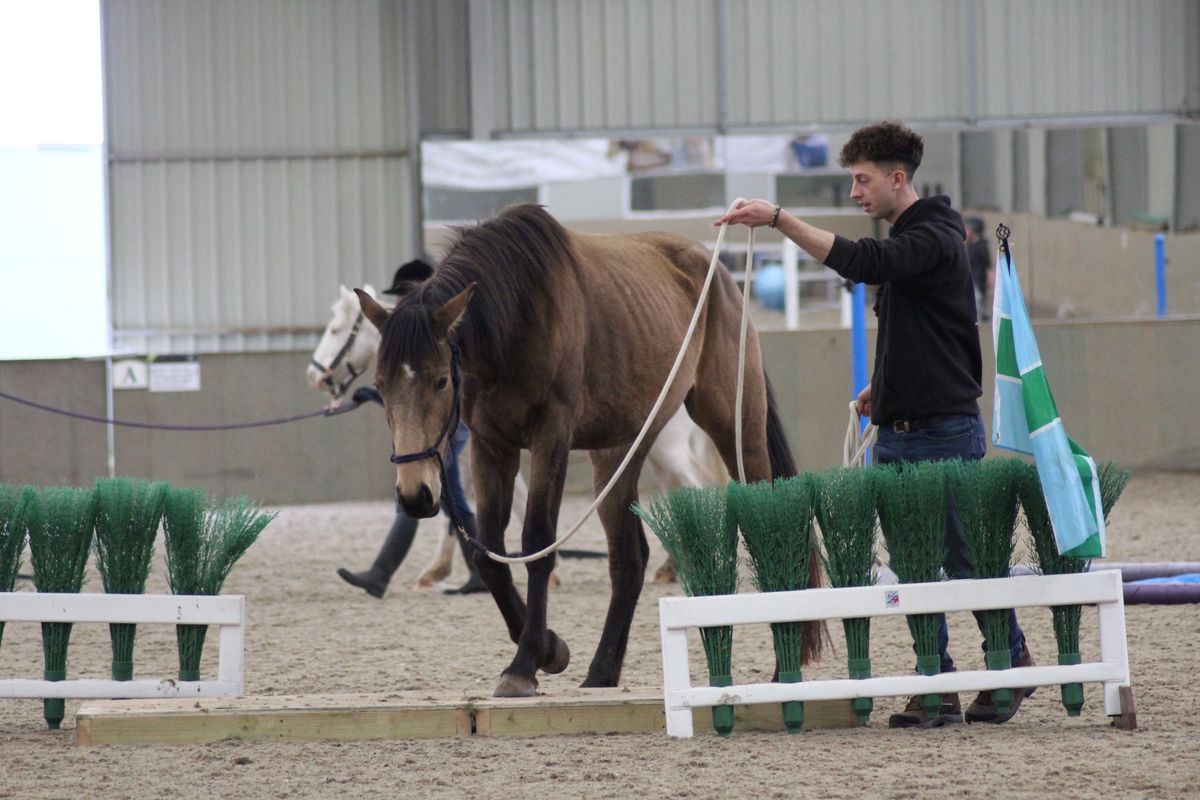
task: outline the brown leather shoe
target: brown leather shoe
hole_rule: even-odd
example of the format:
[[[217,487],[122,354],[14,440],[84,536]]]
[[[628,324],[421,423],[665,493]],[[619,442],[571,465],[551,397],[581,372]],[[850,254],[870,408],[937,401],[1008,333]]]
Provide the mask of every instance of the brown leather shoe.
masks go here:
[[[888,724],[890,728],[920,728],[925,729],[937,727],[952,723],[962,723],[964,720],[958,693],[947,693],[941,695],[942,702],[938,713],[932,716],[928,715],[923,708],[921,702],[923,695],[915,695],[910,698],[903,712],[894,714],[889,717]]]
[[[1036,687],[1011,689],[1012,697],[1008,710],[1004,714],[999,713],[993,700],[991,691],[981,691],[967,709],[965,716],[967,723],[973,723],[980,722],[984,723],[999,724],[1006,722],[1016,714],[1024,698],[1029,697],[1036,691]],[[1026,645],[1022,656],[1014,667],[1034,666],[1034,662]]]

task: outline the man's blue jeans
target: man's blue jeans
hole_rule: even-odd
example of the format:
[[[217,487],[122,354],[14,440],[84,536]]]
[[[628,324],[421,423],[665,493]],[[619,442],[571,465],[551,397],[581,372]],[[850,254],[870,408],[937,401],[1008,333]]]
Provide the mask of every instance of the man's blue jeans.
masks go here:
[[[873,456],[875,464],[888,464],[956,459],[980,460],[986,452],[986,435],[981,417],[977,414],[952,416],[917,431],[898,433],[887,426],[879,427]],[[946,546],[947,558],[944,569],[951,579],[975,577],[968,557],[962,527],[949,486],[947,486]],[[1015,666],[1024,653],[1024,634],[1017,622],[1015,612],[1009,609],[1010,647],[1012,662]],[[955,671],[954,663],[948,652],[948,632],[945,614],[939,614],[939,648],[942,672]],[[975,612],[976,621],[983,630],[981,614]]]

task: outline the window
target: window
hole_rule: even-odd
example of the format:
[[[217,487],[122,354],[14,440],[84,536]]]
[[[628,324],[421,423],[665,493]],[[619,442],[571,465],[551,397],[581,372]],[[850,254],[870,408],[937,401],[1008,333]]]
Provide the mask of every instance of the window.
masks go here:
[[[0,104],[5,120],[0,127],[0,360],[93,356],[108,352],[108,316],[99,7],[97,0],[46,0],[35,3],[0,3]]]

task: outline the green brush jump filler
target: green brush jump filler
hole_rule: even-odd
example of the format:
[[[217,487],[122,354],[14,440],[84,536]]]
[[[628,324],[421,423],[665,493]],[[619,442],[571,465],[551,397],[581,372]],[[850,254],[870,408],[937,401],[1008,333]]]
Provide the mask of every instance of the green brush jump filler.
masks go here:
[[[728,490],[729,507],[741,531],[750,559],[755,587],[761,592],[795,591],[807,588],[812,541],[813,489],[810,478],[799,476],[747,485],[731,483]],[[800,622],[771,623],[779,682],[800,683],[805,624]],[[803,702],[790,701],[782,704],[783,721],[789,733],[798,733],[804,724]]]
[[[942,462],[920,462],[875,467],[876,506],[882,531],[888,550],[890,566],[902,583],[927,583],[940,581],[946,556],[945,543],[946,502],[949,490]],[[938,618],[936,614],[915,614],[907,617],[917,656],[917,671],[924,675],[936,675],[941,671],[938,643]],[[941,704],[940,694],[922,695],[922,706],[929,715],[937,714]]]
[[[727,507],[726,487],[676,488],[651,502],[648,509],[635,503],[632,510],[650,527],[677,565],[680,584],[688,597],[736,594],[738,565],[736,525]],[[709,686],[732,686],[731,667],[733,626],[700,628],[709,674]],[[712,707],[713,726],[719,735],[728,736],[734,727],[733,706],[721,705]]]
[[[244,497],[232,498],[219,507],[207,508],[205,494],[199,490],[172,488],[167,494],[164,515],[164,528],[169,582],[172,593],[179,595],[217,595],[233,566],[277,514],[263,511]],[[179,681],[200,681],[200,665],[207,625],[177,625],[176,629],[180,663]]]
[[[1061,555],[1058,551],[1036,466],[1026,463],[1020,478],[1020,496],[1027,527],[1030,533],[1031,547],[1036,557],[1039,571],[1045,575],[1082,573],[1089,570],[1090,560]],[[1058,664],[1063,665],[1081,664],[1079,633],[1081,610],[1079,604],[1052,607],[1053,622],[1058,649]],[[1105,520],[1129,481],[1130,473],[1109,462],[1101,467],[1099,473],[1102,512]],[[1082,684],[1073,683],[1061,685],[1062,702],[1069,716],[1079,716],[1084,701]]]
[[[40,491],[28,486],[25,491],[23,519],[28,532],[35,584],[38,592],[59,593],[79,593],[82,587],[93,534],[95,511],[95,496],[93,490],[68,487],[51,487]],[[44,681],[65,681],[67,652],[72,629],[72,623],[41,622],[44,659]],[[51,731],[59,729],[65,713],[65,702],[62,698],[43,699],[44,717]]]
[[[998,458],[981,461],[953,461],[944,463],[950,477],[956,506],[963,528],[967,554],[977,579],[1006,578],[1010,574],[1014,543],[1014,535],[1019,513],[1019,487],[1025,468],[1024,462],[1011,458]],[[1006,609],[989,609],[976,612],[982,623],[986,642],[985,664],[990,671],[1012,668],[1009,644],[1009,615]],[[990,693],[1000,714],[1007,713],[1012,701],[1012,689],[995,689]]]
[[[876,554],[877,522],[873,481],[875,470],[859,468],[837,468],[812,476],[814,491],[814,509],[824,545],[823,562],[832,587],[839,588],[871,586],[876,582],[873,570]],[[851,679],[863,679],[872,677],[869,642],[870,622],[868,618],[842,619],[847,649],[848,674]],[[873,708],[873,698],[854,698],[851,702],[853,710],[859,720],[865,724]]]
[[[21,519],[23,511],[23,492],[15,486],[0,483],[0,592],[13,592],[20,567],[21,557],[26,539],[26,529]],[[5,622],[0,618],[0,642],[2,644]]]
[[[111,594],[143,594],[151,566],[154,545],[169,487],[166,483],[126,478],[106,478],[95,481],[94,489],[97,499],[94,547],[97,567],[101,575],[105,592]],[[129,623],[109,623],[112,652],[111,674],[114,680],[132,680],[136,625]]]

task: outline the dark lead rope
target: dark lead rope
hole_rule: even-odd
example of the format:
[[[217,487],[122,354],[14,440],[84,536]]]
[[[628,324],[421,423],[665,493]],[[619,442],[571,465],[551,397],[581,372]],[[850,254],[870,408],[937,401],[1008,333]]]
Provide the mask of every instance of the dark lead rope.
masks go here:
[[[110,418],[69,411],[41,403],[0,391],[0,397],[23,405],[47,412],[85,421],[135,428],[177,431],[207,431],[236,430],[284,424],[320,416],[331,417],[354,410],[360,406],[363,402],[352,400],[331,409],[324,409],[313,412],[265,420],[239,423],[182,425],[151,423]]]

